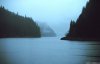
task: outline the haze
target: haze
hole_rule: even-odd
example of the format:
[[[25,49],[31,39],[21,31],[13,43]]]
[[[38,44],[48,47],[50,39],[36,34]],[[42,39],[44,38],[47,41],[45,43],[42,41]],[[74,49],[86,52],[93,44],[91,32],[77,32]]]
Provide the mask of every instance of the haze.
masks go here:
[[[25,16],[25,15],[29,17],[31,17],[37,22],[44,22],[48,24],[57,34],[58,35],[65,35],[65,33],[67,33],[69,28],[70,20],[77,20],[77,19],[80,14],[82,10],[83,6],[85,6],[88,0],[0,0],[0,5],[4,6],[4,7],[10,11],[17,13],[17,11],[19,15]]]

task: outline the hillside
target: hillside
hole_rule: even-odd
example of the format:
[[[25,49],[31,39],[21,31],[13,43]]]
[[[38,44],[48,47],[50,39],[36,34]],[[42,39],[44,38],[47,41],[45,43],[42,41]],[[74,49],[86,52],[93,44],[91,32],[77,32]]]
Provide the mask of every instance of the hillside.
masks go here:
[[[38,22],[39,28],[40,26],[41,36],[44,37],[55,37],[56,35],[56,34],[52,28],[47,24],[43,22]]]
[[[20,16],[17,12],[17,14],[14,13],[9,11],[2,6],[0,8],[0,35],[1,39],[3,36],[3,38],[8,37],[40,37],[41,35],[40,31],[40,27],[38,26],[36,22],[33,21],[33,19],[25,16],[26,17]]]
[[[84,7],[82,12],[76,22],[72,21],[71,20],[69,32],[66,36],[61,39],[63,40],[64,38],[64,40],[68,39],[69,40],[100,40],[100,0],[89,0],[89,1],[86,6],[87,7]]]

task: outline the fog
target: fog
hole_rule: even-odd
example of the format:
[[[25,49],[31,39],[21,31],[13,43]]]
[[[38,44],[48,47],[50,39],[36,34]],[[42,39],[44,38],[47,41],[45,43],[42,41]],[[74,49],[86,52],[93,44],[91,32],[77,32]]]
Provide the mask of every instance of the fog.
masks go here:
[[[0,0],[0,5],[4,6],[4,7],[10,11],[17,13],[17,11],[19,15],[31,17],[37,22],[44,22],[48,24],[57,34],[58,35],[60,35],[64,36],[66,32],[67,34],[69,27],[69,25],[71,20],[75,20],[76,21],[82,10],[83,6],[85,6],[88,0]]]

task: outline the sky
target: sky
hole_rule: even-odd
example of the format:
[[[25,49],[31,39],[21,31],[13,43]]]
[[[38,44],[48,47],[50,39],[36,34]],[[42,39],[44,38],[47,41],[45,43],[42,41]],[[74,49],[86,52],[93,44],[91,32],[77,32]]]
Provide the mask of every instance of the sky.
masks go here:
[[[32,17],[34,21],[35,20],[37,22],[44,22],[48,24],[57,34],[57,35],[61,35],[63,36],[68,32],[70,23],[71,20],[75,20],[76,21],[82,10],[82,9],[86,4],[88,0],[0,0],[0,5],[4,6],[4,7],[10,11],[15,12],[13,13],[17,13],[17,11],[19,15],[25,16],[25,15],[29,17]]]

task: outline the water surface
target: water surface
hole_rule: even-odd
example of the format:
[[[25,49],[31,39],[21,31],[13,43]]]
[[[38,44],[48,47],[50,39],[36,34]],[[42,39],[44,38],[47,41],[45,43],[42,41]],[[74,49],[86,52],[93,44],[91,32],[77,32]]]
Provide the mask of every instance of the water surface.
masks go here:
[[[0,41],[0,62],[1,62],[0,64],[87,64],[87,62],[100,62],[100,46],[99,42],[92,42],[86,41],[88,42],[84,41],[83,42],[79,41],[68,41],[67,40],[65,41],[59,39],[61,38],[57,37],[44,37],[42,38],[1,38]]]

